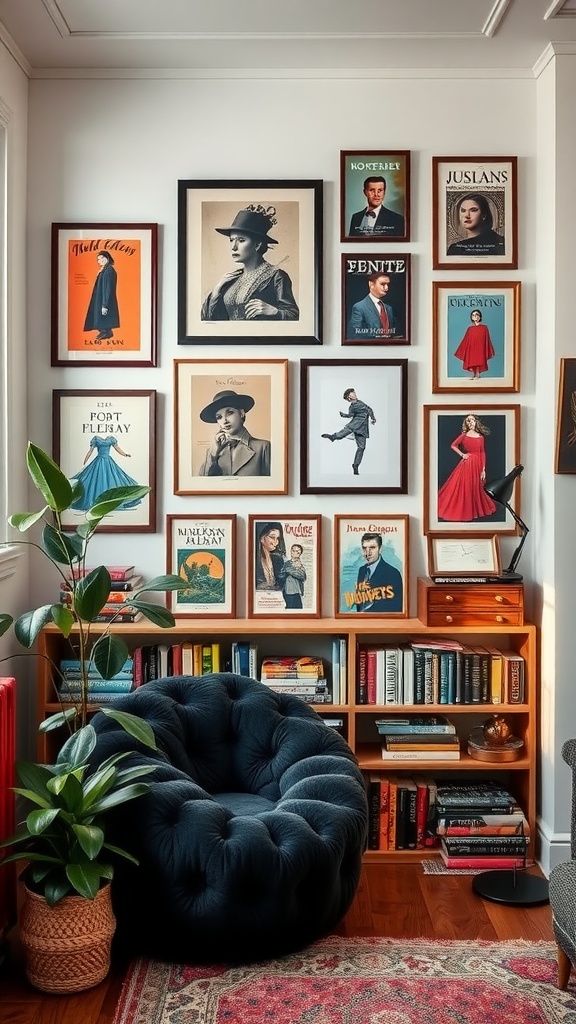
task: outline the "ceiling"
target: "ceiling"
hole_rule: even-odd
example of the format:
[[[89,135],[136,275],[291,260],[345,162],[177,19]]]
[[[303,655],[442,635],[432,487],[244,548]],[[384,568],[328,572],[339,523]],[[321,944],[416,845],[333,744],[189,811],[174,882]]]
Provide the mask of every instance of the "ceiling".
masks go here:
[[[307,69],[311,71],[356,69],[367,73],[416,69],[443,69],[447,74],[478,69],[504,69],[531,74],[551,42],[557,52],[576,52],[576,0],[347,0],[159,0],[0,0],[0,39],[30,77],[97,76],[116,70],[135,75],[146,73],[168,76],[219,69],[235,69],[250,72]]]

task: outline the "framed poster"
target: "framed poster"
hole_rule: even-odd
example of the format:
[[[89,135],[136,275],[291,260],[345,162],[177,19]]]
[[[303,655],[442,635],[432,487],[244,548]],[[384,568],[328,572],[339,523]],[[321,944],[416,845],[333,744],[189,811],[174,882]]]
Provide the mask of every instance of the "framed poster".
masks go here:
[[[236,606],[236,516],[211,514],[203,515],[181,515],[171,514],[166,516],[167,534],[167,573],[178,575],[189,583],[186,590],[167,592],[168,605],[174,615],[182,618],[215,617],[234,617]]]
[[[561,358],[560,363],[560,369],[555,454],[555,473],[560,474],[576,474],[576,358]]]
[[[334,613],[337,618],[360,614],[382,617],[406,617],[408,613],[408,586],[409,582],[408,559],[409,547],[408,543],[409,517],[405,515],[336,515],[334,519],[335,539],[335,586]]]
[[[410,343],[410,254],[372,254],[368,255],[343,253],[341,257],[342,325],[342,345],[402,345]]]
[[[287,463],[288,440],[287,417],[287,360],[174,360],[174,494],[286,494],[288,482]]]
[[[128,502],[103,519],[99,528],[100,532],[156,532],[156,465],[155,450],[156,428],[156,391],[57,390],[53,392],[53,457],[69,479],[81,481],[85,492],[71,510],[62,513],[62,528],[73,530],[85,521],[85,512],[105,490],[115,487],[140,485],[151,487],[150,493],[140,499]]]
[[[438,579],[447,578],[480,578],[498,576],[501,571],[500,551],[498,534],[487,536],[478,536],[454,533],[449,535],[439,534],[428,534],[428,569],[430,577]]]
[[[424,533],[514,534],[517,526],[504,506],[496,503],[484,492],[484,485],[505,476],[520,460],[520,406],[468,405],[459,406],[424,406],[424,449],[426,453],[424,489]],[[518,511],[520,507],[520,478],[515,481],[510,504]]]
[[[178,344],[213,343],[322,344],[322,284],[323,184],[321,180],[251,180],[244,181],[180,180],[178,186]]]
[[[376,151],[354,150],[340,152],[341,241],[379,242],[396,241],[410,241],[410,151]]]
[[[157,329],[157,224],[126,223],[104,224],[80,223],[52,223],[51,243],[51,365],[156,367]]]
[[[433,282],[433,393],[519,392],[520,308],[520,282]]]
[[[319,617],[320,610],[321,515],[308,515],[265,516],[249,515],[248,598],[249,617],[272,616],[296,616]]]
[[[407,360],[301,360],[301,493],[407,493]]]
[[[518,262],[517,157],[433,157],[433,269],[451,268],[467,270],[488,269],[517,269]]]

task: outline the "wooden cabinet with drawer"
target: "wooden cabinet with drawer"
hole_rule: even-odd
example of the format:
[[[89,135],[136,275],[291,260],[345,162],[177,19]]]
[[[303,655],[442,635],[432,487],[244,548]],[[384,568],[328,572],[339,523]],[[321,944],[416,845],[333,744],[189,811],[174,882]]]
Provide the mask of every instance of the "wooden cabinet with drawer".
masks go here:
[[[522,584],[458,584],[436,583],[428,578],[419,578],[417,595],[418,603],[418,616],[427,626],[510,625],[522,625],[524,621],[524,593]]]

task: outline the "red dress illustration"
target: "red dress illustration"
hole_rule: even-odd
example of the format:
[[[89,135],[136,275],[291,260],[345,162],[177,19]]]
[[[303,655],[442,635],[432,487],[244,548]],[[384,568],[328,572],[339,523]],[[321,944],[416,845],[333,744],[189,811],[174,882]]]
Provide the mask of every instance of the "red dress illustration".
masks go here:
[[[495,354],[489,331],[485,325],[478,323],[468,327],[458,347],[454,352],[454,356],[463,361],[464,370],[470,371],[474,370],[479,373],[488,371],[488,359],[492,358]]]
[[[490,515],[496,510],[496,505],[484,491],[481,478],[485,465],[484,438],[480,433],[478,437],[463,433],[452,443],[469,456],[465,458],[460,458],[457,465],[438,492],[438,518],[444,520],[458,522],[467,522]]]

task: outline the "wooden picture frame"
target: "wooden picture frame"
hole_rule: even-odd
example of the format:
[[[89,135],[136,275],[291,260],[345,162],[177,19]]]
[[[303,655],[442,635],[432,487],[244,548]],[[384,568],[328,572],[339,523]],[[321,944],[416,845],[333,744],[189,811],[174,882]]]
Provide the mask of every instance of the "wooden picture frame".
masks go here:
[[[321,613],[320,573],[321,561],[321,534],[322,518],[320,514],[260,515],[250,514],[248,524],[248,617],[319,617]]]
[[[517,157],[493,157],[451,156],[447,157],[433,157],[433,268],[467,270],[490,269],[518,269]]]
[[[167,540],[166,573],[180,576],[190,583],[188,590],[167,592],[168,606],[178,618],[234,618],[236,614],[236,515],[206,514],[168,514],[166,518]]]
[[[85,492],[74,510],[61,513],[63,529],[73,530],[85,521],[85,512],[93,503],[96,497],[108,488],[135,484],[151,487],[150,493],[143,498],[106,516],[99,527],[99,532],[132,533],[156,532],[156,391],[144,390],[122,391],[100,390],[56,390],[52,392],[53,428],[53,457],[68,478],[82,481]],[[129,460],[130,475],[119,462],[118,455]]]
[[[318,493],[407,494],[407,359],[331,360],[301,360],[301,493]],[[345,446],[335,454],[334,445],[339,446],[342,440]],[[344,393],[355,393],[356,398],[343,398]]]
[[[51,366],[79,366],[152,367],[157,365],[157,329],[158,225],[154,223],[53,223],[51,233]]]
[[[576,474],[576,358],[561,358],[560,365],[555,450],[555,474]]]
[[[174,360],[174,494],[286,494],[288,486],[288,394],[287,378],[288,360],[201,360]],[[221,418],[225,408],[237,411],[228,421]]]
[[[517,393],[520,385],[520,282],[443,282],[433,282],[433,393],[465,393],[474,396],[479,393]]]
[[[340,152],[340,188],[341,242],[369,243],[410,240],[410,152],[406,150],[353,150]],[[368,209],[370,214],[364,215]]]
[[[362,614],[380,618],[407,617],[409,605],[409,515],[334,515],[334,567],[334,617],[341,618]]]
[[[497,532],[503,535],[516,533],[516,525],[504,506],[493,502],[484,492],[481,471],[484,462],[486,484],[504,476],[520,461],[520,406],[484,405],[471,402],[461,406],[450,405],[424,406],[424,450],[427,454],[424,469],[424,533],[465,534],[485,535]],[[480,420],[481,428],[468,445],[462,439],[466,420],[470,415]],[[515,481],[511,505],[520,515],[520,478]],[[458,455],[451,445],[457,445],[462,453]]]
[[[341,258],[341,285],[342,305],[341,342],[343,346],[406,345],[410,343],[410,282],[411,254],[363,254],[342,253]]]
[[[452,579],[487,578],[499,576],[501,572],[501,563],[499,535],[476,536],[468,534],[453,533],[451,534],[428,534],[427,540],[429,576],[434,579]]]
[[[322,297],[323,181],[317,180],[179,180],[178,185],[178,344],[193,344],[316,344],[322,344]]]

